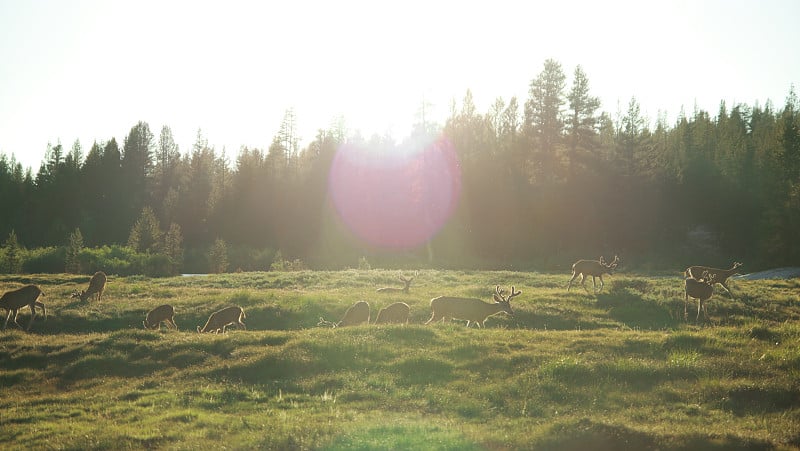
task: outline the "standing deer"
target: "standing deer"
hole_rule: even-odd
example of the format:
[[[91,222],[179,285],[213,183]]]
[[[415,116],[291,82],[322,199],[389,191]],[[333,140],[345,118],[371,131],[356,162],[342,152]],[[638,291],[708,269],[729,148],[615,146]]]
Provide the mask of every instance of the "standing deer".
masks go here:
[[[345,313],[341,320],[337,323],[335,323],[328,321],[321,317],[317,325],[321,326],[342,327],[359,325],[365,323],[369,323],[370,315],[370,309],[369,304],[365,301],[359,301],[350,307]]]
[[[243,321],[246,317],[244,310],[238,306],[230,306],[215,312],[211,314],[207,322],[202,329],[198,325],[197,328],[198,333],[204,333],[208,332],[219,333],[221,329],[224,334],[228,325],[235,325],[246,330],[246,326]]]
[[[687,307],[689,298],[698,299],[698,310],[696,320],[699,320],[699,315],[702,308],[704,318],[707,318],[706,306],[704,302],[713,296],[713,286],[715,283],[715,276],[707,271],[703,271],[701,278],[697,279],[690,277],[685,278],[685,293],[684,298],[685,304],[684,319],[688,317]]]
[[[619,263],[619,258],[615,255],[614,260],[610,263],[606,263],[601,255],[600,261],[590,260],[579,260],[572,265],[572,276],[568,284],[568,292],[573,281],[580,275],[581,277],[580,282],[586,291],[588,291],[585,286],[585,280],[586,276],[592,276],[593,288],[594,292],[597,293],[596,282],[596,277],[600,278],[600,291],[604,288],[603,274],[607,274],[611,275],[617,267]]]
[[[401,292],[408,293],[411,283],[415,278],[419,272],[415,272],[414,275],[408,278],[401,276],[398,278],[404,283],[404,287],[400,288],[396,287],[388,287],[378,288],[376,291],[380,293],[394,293]]]
[[[174,308],[170,305],[166,304],[154,308],[147,313],[146,318],[143,322],[143,325],[145,329],[155,330],[160,328],[162,322],[166,323],[168,328],[171,327],[178,331],[178,327],[174,320]]]
[[[381,309],[378,314],[376,319],[375,324],[387,324],[391,323],[402,324],[408,324],[410,309],[409,305],[403,302],[397,302]]]
[[[36,312],[35,307],[40,307],[43,312],[45,320],[47,319],[46,307],[43,303],[38,301],[39,297],[45,295],[36,285],[27,285],[18,289],[6,292],[0,298],[0,308],[6,309],[7,313],[3,328],[4,331],[12,314],[14,315],[14,323],[17,327],[22,328],[17,321],[18,310],[26,306],[30,308],[32,316],[25,330],[29,330],[36,316]]]
[[[481,328],[485,328],[485,322],[488,317],[498,313],[504,312],[513,316],[513,311],[510,305],[510,299],[521,294],[521,291],[516,291],[512,285],[511,289],[511,293],[507,298],[503,296],[504,290],[501,290],[498,284],[493,295],[495,303],[487,303],[479,299],[441,296],[431,299],[432,316],[425,324],[440,320],[444,321],[446,318],[465,320],[467,321],[466,327],[470,327],[470,323],[475,323]]]
[[[734,274],[738,274],[737,268],[743,265],[739,262],[734,262],[731,268],[726,270],[702,266],[689,266],[684,272],[685,277],[697,279],[704,278],[703,275],[706,272],[715,279],[712,285],[716,284],[720,284],[726,292],[730,295],[732,299],[735,299],[727,284],[727,279]]]
[[[101,271],[97,271],[91,278],[89,282],[89,286],[87,289],[80,292],[75,292],[70,296],[73,298],[79,298],[82,302],[87,300],[92,296],[96,294],[96,299],[99,303],[107,280],[106,274]]]

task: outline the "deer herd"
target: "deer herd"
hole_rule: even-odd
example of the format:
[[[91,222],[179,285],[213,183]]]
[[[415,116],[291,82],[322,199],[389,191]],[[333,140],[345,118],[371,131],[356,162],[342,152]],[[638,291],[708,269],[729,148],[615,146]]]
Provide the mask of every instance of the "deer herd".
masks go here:
[[[510,304],[511,299],[522,294],[512,286],[509,294],[497,284],[492,296],[494,301],[489,303],[476,298],[441,296],[430,299],[431,316],[424,324],[451,319],[466,321],[467,328],[473,323],[479,328],[484,328],[487,318],[501,312],[513,316],[513,310]],[[704,266],[690,266],[684,272],[684,319],[688,318],[688,298],[698,299],[696,322],[702,312],[707,319],[706,302],[712,297],[715,285],[719,285],[734,299],[727,282],[742,264],[735,261],[730,269],[721,269]],[[40,308],[45,321],[47,317],[45,304],[39,300],[45,294],[35,285],[27,285],[7,292],[0,297],[0,309],[7,311],[3,327],[4,331],[13,314],[13,324],[22,329],[17,320],[19,310],[27,306],[31,312],[31,318],[24,330],[28,331],[37,315],[36,309]],[[601,292],[604,286],[603,274],[612,275],[620,263],[618,256],[608,263],[601,255],[600,260],[579,260],[572,265],[572,275],[567,285],[567,292],[579,275],[581,284],[588,293],[585,283],[586,277],[591,276],[594,294]],[[231,306],[212,313],[203,327],[197,326],[197,333],[225,333],[229,325],[246,330],[244,310],[238,306]],[[321,318],[317,326],[340,327],[370,324],[370,305],[365,301],[359,301],[352,305],[337,323]],[[168,303],[149,310],[143,322],[144,329],[159,330],[163,322],[168,328],[179,329],[174,319],[175,309]],[[406,302],[395,302],[379,310],[374,324],[405,324],[409,322],[410,308]],[[92,299],[100,302],[108,277],[99,270],[90,278],[88,289],[72,293],[71,298],[79,298],[82,303]],[[416,271],[412,277],[399,276],[403,287],[385,287],[377,289],[377,293],[409,293],[411,282],[418,276]],[[599,291],[596,284],[597,277],[600,281]]]

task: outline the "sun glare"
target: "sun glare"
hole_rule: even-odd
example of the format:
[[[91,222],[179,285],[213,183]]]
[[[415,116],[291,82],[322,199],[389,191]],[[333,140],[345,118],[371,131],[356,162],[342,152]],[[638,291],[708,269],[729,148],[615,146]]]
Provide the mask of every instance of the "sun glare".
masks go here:
[[[458,203],[461,186],[460,171],[455,150],[450,141],[443,137],[415,144],[401,151],[388,154],[359,145],[345,144],[337,151],[329,174],[329,194],[340,218],[355,235],[371,245],[386,249],[408,249],[424,244],[436,234],[448,220]]]

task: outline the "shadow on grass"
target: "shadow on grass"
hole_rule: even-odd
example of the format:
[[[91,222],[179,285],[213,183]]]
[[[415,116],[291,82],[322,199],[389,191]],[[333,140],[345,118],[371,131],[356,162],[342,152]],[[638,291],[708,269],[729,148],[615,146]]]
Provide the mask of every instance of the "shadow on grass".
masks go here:
[[[390,371],[396,375],[400,385],[426,385],[430,384],[434,385],[448,382],[454,379],[453,372],[453,365],[447,362],[427,357],[410,357],[389,367]]]
[[[673,328],[682,324],[682,318],[676,313],[677,303],[667,303],[661,304],[645,299],[644,294],[651,290],[647,284],[640,286],[642,281],[634,280],[627,284],[615,284],[608,293],[597,294],[597,306],[606,309],[609,317],[632,328],[653,329]]]
[[[775,388],[749,387],[741,387],[733,390],[729,392],[727,397],[723,400],[722,407],[727,410],[737,415],[741,416],[761,414],[769,412],[775,412],[786,411],[800,405],[800,391],[794,390]]]
[[[775,448],[770,442],[755,440],[751,438],[729,435],[721,437],[717,436],[705,436],[695,435],[670,437],[668,443],[664,443],[664,439],[658,436],[651,435],[619,425],[610,425],[599,423],[586,419],[582,419],[574,422],[557,424],[549,429],[545,435],[531,444],[533,449],[568,451],[581,451],[586,450],[605,451],[662,449],[685,450],[734,450],[771,450]]]
[[[608,327],[608,324],[602,324],[598,322],[591,321],[587,321],[587,317],[580,318],[578,314],[571,314],[568,312],[539,312],[528,310],[516,310],[513,317],[506,320],[510,325],[525,329],[540,330],[594,330]]]
[[[292,383],[302,377],[310,377],[320,371],[313,362],[299,354],[289,353],[280,353],[282,354],[265,356],[245,363],[234,364],[228,367],[212,369],[207,375],[213,378],[230,380],[257,385],[270,385],[276,382],[281,382],[284,389],[290,391],[296,386]]]

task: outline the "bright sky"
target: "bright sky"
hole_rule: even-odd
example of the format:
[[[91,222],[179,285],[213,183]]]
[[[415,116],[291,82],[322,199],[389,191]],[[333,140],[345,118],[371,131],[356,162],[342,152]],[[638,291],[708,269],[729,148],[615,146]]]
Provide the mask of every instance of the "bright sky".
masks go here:
[[[139,119],[148,122],[156,138],[164,124],[170,126],[183,153],[192,148],[199,127],[214,147],[234,160],[242,145],[267,148],[287,108],[294,108],[303,145],[312,140],[317,129],[328,127],[335,116],[344,115],[348,127],[365,135],[392,133],[398,140],[405,136],[423,101],[432,104],[431,117],[442,124],[454,98],[459,106],[467,89],[471,89],[479,112],[485,113],[496,98],[526,100],[530,81],[540,73],[547,57],[561,62],[569,89],[575,65],[581,65],[589,78],[591,94],[601,98],[601,109],[615,115],[634,96],[652,122],[664,110],[671,124],[683,106],[688,114],[697,106],[716,116],[720,102],[783,106],[792,84],[799,86],[800,1],[792,0],[593,1],[443,1],[421,0],[385,1],[150,1],[0,0],[0,151],[37,171],[49,142],[69,148],[79,138],[85,155],[94,141],[123,140]]]

